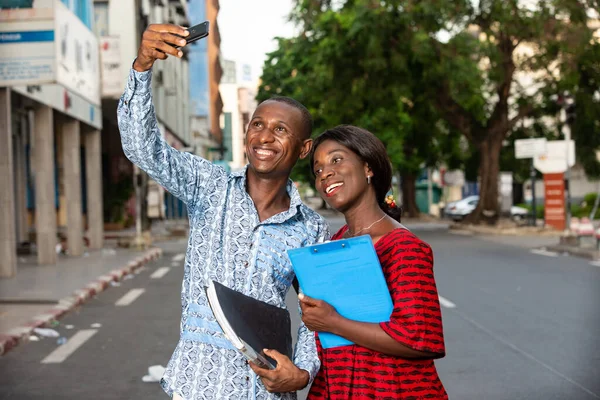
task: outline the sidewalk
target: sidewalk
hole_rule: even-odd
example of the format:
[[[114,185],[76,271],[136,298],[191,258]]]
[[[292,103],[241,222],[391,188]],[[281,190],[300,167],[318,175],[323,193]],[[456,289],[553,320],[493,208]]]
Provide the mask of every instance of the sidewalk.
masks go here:
[[[20,257],[16,277],[8,279],[0,279],[0,356],[20,343],[27,340],[34,328],[46,326],[82,304],[93,296],[107,288],[114,281],[118,281],[151,260],[160,257],[162,251],[156,248],[143,252],[115,249],[107,249],[86,253],[86,257],[76,257],[60,256],[56,265],[41,266],[37,264],[34,256]]]

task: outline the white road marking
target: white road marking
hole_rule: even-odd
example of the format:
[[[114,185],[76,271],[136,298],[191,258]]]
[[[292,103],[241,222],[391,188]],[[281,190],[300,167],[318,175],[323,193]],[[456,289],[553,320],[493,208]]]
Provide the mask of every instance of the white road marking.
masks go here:
[[[174,260],[171,264],[172,267],[178,267],[180,265],[179,262],[175,261]]]
[[[456,308],[456,305],[452,302],[445,298],[441,296],[437,296],[439,297],[439,301],[442,306],[449,309]]]
[[[151,274],[150,278],[153,279],[159,279],[165,276],[170,270],[170,268],[168,267],[162,267],[157,269]]]
[[[557,257],[559,253],[555,252],[549,251],[542,249],[532,249],[530,252],[534,254],[552,257]]]
[[[184,260],[185,256],[185,254],[183,253],[182,253],[175,255],[172,259],[173,261],[177,261],[178,262]]]
[[[125,306],[129,305],[134,301],[142,294],[146,291],[143,289],[137,288],[139,289],[132,289],[122,297],[114,304],[117,306]]]
[[[95,334],[97,333],[97,329],[89,329],[85,330],[80,330],[69,339],[66,343],[62,345],[57,348],[45,358],[40,362],[44,364],[55,363],[61,363],[65,360],[72,354],[81,346]]]
[[[594,261],[590,262],[590,266],[591,265],[595,266],[600,267],[600,260],[596,260],[598,261]]]

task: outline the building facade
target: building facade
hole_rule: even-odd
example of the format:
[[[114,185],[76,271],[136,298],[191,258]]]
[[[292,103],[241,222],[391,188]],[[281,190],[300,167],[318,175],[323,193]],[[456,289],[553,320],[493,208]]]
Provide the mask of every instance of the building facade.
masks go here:
[[[103,137],[104,183],[105,213],[104,218],[108,229],[120,229],[129,224],[140,214],[151,219],[166,218],[173,215],[173,209],[182,210],[179,204],[174,205],[172,200],[160,186],[150,180],[127,160],[122,150],[116,115],[117,102],[123,92],[129,71],[136,57],[143,33],[148,25],[168,23],[189,27],[188,6],[186,0],[133,0],[129,1],[111,0],[94,0],[94,29],[100,43],[102,71],[102,104],[105,116]],[[182,59],[171,57],[164,61],[156,62],[153,68],[153,100],[160,130],[165,140],[176,149],[183,150],[189,147],[192,141],[189,119],[190,111],[189,84],[189,54],[186,50]]]
[[[249,121],[257,106],[256,97],[258,84],[252,81],[249,66],[243,64],[239,64],[231,60],[222,60],[223,70],[223,74],[220,86],[220,91],[223,101],[223,111],[221,120],[224,154],[224,159],[232,170],[237,170],[241,169],[246,165],[247,161],[245,150],[245,134]]]
[[[0,277],[13,277],[17,272],[17,250],[35,253],[39,264],[54,264],[57,260],[57,251],[65,251],[74,256],[82,256],[86,244],[91,249],[103,247],[101,142],[102,114],[100,97],[99,60],[98,42],[92,31],[92,4],[90,0],[37,0],[11,2],[10,8],[0,8],[0,144],[0,232]]]

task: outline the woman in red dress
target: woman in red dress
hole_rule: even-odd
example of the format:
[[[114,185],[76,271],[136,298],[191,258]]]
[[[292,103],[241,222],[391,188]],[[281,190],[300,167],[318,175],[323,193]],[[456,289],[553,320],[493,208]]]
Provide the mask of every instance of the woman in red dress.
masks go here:
[[[355,126],[339,126],[323,133],[314,142],[311,161],[318,191],[330,206],[344,214],[346,224],[333,236],[332,240],[370,234],[386,279],[394,305],[390,320],[378,324],[357,322],[340,316],[332,306],[321,300],[300,295],[304,323],[314,332],[330,332],[352,341],[355,345],[323,349],[317,336],[317,346],[322,366],[311,387],[308,400],[325,399],[335,400],[348,399],[448,399],[447,395],[437,373],[433,360],[445,356],[442,321],[433,270],[433,255],[430,247],[399,223],[401,210],[387,194],[391,187],[392,170],[384,145],[371,133]]]

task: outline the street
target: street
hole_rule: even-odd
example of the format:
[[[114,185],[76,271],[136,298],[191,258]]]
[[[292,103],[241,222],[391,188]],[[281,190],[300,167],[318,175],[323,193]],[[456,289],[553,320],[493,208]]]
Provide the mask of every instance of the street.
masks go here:
[[[436,364],[450,399],[473,400],[478,399],[495,400],[506,399],[583,400],[600,398],[600,343],[598,339],[600,290],[600,268],[585,260],[546,252],[532,252],[528,245],[518,238],[512,243],[485,238],[453,234],[442,227],[408,226],[433,247],[435,258],[435,272],[442,306],[447,356]],[[66,317],[54,328],[69,341],[59,347],[56,338],[42,338],[22,345],[0,358],[0,399],[95,399],[167,399],[159,384],[142,382],[151,365],[166,365],[179,336],[180,290],[186,241],[159,243],[164,250],[163,258],[150,263],[132,278],[103,292]],[[295,294],[292,289],[287,303],[297,324]],[[330,220],[333,233],[340,225],[341,219]]]

